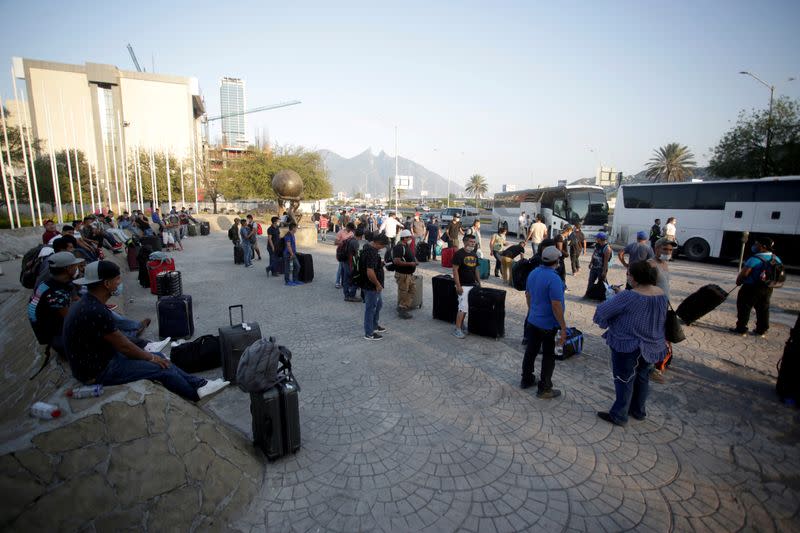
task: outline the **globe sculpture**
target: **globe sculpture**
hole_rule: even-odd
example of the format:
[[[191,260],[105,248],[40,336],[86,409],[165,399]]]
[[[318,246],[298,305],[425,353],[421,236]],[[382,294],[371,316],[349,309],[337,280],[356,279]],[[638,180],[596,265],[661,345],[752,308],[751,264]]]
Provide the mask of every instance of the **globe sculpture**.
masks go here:
[[[288,200],[290,205],[287,211],[288,218],[290,222],[299,223],[300,217],[297,213],[302,195],[304,186],[301,176],[295,171],[288,169],[277,171],[273,176],[271,185],[278,198],[280,205],[283,207]]]

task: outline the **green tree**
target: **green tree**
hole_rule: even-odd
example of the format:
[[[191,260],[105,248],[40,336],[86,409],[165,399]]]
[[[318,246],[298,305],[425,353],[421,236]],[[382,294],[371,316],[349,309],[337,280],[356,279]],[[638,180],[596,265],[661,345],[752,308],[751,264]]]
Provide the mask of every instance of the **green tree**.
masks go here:
[[[476,199],[476,208],[478,208],[480,199],[488,192],[488,185],[485,178],[479,174],[474,174],[468,180],[465,188],[465,192]]]
[[[693,175],[696,164],[694,160],[694,156],[687,146],[683,146],[677,143],[670,143],[665,146],[654,150],[653,156],[649,161],[646,168],[646,176],[655,182],[679,182],[686,181],[689,177]]]
[[[753,110],[748,114],[744,110],[739,113],[736,125],[723,135],[717,146],[712,149],[712,157],[709,163],[709,171],[715,176],[738,178],[757,177],[765,175],[776,176],[800,174],[800,101],[782,97],[774,102],[771,120],[767,109]],[[768,125],[770,132],[770,150],[764,166],[766,140]]]

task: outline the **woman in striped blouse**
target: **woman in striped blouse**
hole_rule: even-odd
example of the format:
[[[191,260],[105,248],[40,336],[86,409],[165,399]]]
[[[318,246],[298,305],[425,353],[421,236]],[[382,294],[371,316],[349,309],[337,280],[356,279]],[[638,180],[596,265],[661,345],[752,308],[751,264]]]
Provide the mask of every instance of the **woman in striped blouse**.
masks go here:
[[[627,282],[634,288],[622,292],[597,307],[593,320],[599,327],[608,329],[603,335],[611,351],[612,372],[616,393],[616,400],[608,412],[598,412],[598,417],[613,424],[621,426],[626,425],[629,415],[638,420],[642,420],[647,416],[645,407],[649,386],[649,375],[654,363],[664,358],[667,348],[664,333],[665,320],[668,303],[663,290],[656,285],[657,270],[644,260],[630,266]]]

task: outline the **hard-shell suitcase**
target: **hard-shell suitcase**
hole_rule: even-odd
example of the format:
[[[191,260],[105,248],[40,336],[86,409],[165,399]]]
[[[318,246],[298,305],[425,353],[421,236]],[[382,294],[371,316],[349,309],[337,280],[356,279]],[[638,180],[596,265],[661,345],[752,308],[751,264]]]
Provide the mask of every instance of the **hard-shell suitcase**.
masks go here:
[[[209,222],[204,221],[200,223],[200,234],[204,236],[209,235],[210,231],[210,226]]]
[[[192,298],[188,295],[172,296],[160,298],[157,303],[157,312],[159,328],[159,336],[162,338],[170,337],[174,339],[181,338],[190,338],[194,335],[194,330],[192,306]]]
[[[267,274],[271,273],[273,276],[284,275],[285,266],[284,259],[282,255],[273,254],[270,258],[270,266],[266,268]]]
[[[490,263],[489,259],[479,258],[478,261],[478,268],[480,279],[488,279],[490,272]]]
[[[241,244],[234,244],[234,264],[244,264],[244,250]]]
[[[165,260],[149,261],[147,263],[147,270],[149,277],[151,294],[158,295],[157,276],[160,272],[171,271],[175,270],[174,260],[170,258]]]
[[[154,236],[147,236],[139,238],[141,247],[148,246],[154,251],[162,251],[162,244],[160,238],[156,235]]]
[[[456,250],[457,249],[453,247],[443,248],[441,254],[441,263],[442,267],[447,268],[452,268],[452,260]]]
[[[683,322],[690,325],[716,308],[727,298],[728,292],[713,283],[702,287],[688,297],[677,307],[676,312]]]
[[[475,287],[470,290],[468,298],[468,330],[470,333],[493,338],[504,337],[505,303],[506,294],[505,290],[479,287]]]
[[[454,279],[449,275],[439,275],[432,278],[433,299],[432,312],[433,318],[452,323],[455,322],[458,309],[458,297],[456,292]]]
[[[787,402],[788,401],[800,402],[800,315],[790,332],[789,337],[786,343],[782,357],[777,365],[778,376],[776,383],[776,391],[781,401]]]
[[[170,296],[182,296],[182,286],[181,273],[178,271],[162,271],[156,276],[157,294],[159,297]]]
[[[297,253],[297,257],[300,264],[299,272],[297,273],[296,280],[305,283],[309,283],[313,281],[314,275],[313,258],[311,254]]]
[[[197,225],[193,224],[189,223],[191,224],[188,224],[187,232],[188,236],[192,237],[198,235]]]
[[[131,244],[127,246],[127,260],[129,271],[138,271],[139,268],[138,257],[139,250],[141,249],[140,246]]]
[[[414,284],[414,289],[411,307],[413,309],[417,309],[422,307],[423,301],[423,280],[422,276],[415,275],[413,276]]]
[[[250,393],[253,441],[264,453],[268,460],[272,461],[290,453],[295,453],[300,447],[301,437],[300,433],[298,388],[294,382],[290,380],[281,383],[261,393]]]
[[[419,262],[428,262],[430,254],[430,245],[424,242],[420,242],[420,243],[416,245],[416,260]]]
[[[245,323],[243,315],[243,305],[229,306],[229,312],[230,326],[219,327],[219,331],[221,363],[223,370],[223,378],[232,384],[236,384],[236,374],[240,358],[247,347],[257,340],[261,338],[260,326],[254,322]],[[232,310],[238,307],[241,311],[241,322],[234,324],[232,317]]]

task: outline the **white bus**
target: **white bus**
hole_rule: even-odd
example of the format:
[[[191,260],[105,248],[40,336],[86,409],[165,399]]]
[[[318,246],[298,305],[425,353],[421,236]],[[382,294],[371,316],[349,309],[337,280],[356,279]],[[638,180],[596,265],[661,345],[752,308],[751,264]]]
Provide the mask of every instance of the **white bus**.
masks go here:
[[[549,230],[550,237],[567,224],[581,223],[583,231],[588,242],[594,242],[594,236],[597,232],[606,230],[608,221],[608,204],[604,190],[598,186],[574,185],[523,190],[495,194],[492,215],[494,226],[498,228],[502,226],[521,237],[519,229],[519,217],[521,212],[525,212],[533,223],[535,215],[541,214]]]
[[[633,241],[638,230],[648,231],[656,219],[660,219],[663,227],[669,217],[677,218],[677,238],[683,254],[689,259],[699,261],[708,258],[739,258],[743,231],[750,231],[750,242],[759,235],[767,235],[775,240],[777,254],[786,262],[796,265],[800,240],[800,176],[787,177],[683,183],[624,185],[619,189],[613,219],[612,242],[625,243]]]

